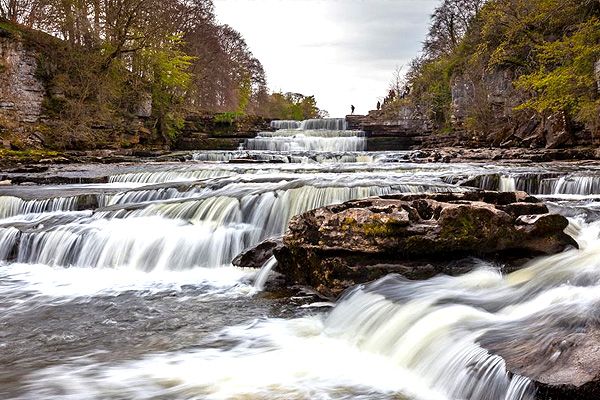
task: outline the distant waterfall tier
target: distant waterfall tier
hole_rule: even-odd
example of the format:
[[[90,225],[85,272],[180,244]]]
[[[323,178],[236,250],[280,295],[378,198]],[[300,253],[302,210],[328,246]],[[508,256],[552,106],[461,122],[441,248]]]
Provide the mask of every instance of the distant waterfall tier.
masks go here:
[[[288,120],[277,120],[270,123],[270,127],[278,130],[284,129],[303,130],[321,130],[342,131],[347,129],[347,126],[345,118],[322,118],[320,119],[310,119],[302,121]]]
[[[319,130],[317,129],[305,130],[282,129],[275,132],[261,132],[258,136],[266,138],[291,137],[309,137],[332,138],[344,138],[365,137],[364,132],[360,131],[332,130],[324,130],[326,129]]]
[[[300,121],[290,120],[275,120],[277,121],[272,121],[270,124],[271,128],[278,129],[276,130],[283,129],[299,129],[300,127],[301,122]]]
[[[467,186],[472,186],[487,190],[511,191],[520,190],[536,195],[575,195],[584,196],[600,194],[600,175],[584,175],[553,172],[536,172],[532,173],[492,174],[477,176],[462,183]]]
[[[300,125],[300,130],[334,130],[341,131],[346,130],[347,127],[345,118],[325,118],[321,119],[311,119],[303,121]]]
[[[282,130],[275,132],[265,132],[261,133],[255,138],[251,139],[247,139],[245,146],[246,150],[261,150],[287,152],[301,152],[305,151],[328,152],[354,152],[366,150],[366,139],[364,133],[359,131],[331,130]]]

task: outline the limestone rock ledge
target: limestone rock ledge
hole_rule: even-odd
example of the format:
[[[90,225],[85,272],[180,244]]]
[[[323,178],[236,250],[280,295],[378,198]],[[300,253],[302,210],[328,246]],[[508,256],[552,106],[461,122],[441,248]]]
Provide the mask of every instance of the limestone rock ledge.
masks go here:
[[[282,273],[290,284],[311,286],[324,295],[334,297],[350,286],[376,279],[389,273],[399,273],[411,279],[426,279],[441,273],[453,275],[467,272],[471,268],[458,260],[473,257],[502,262],[509,270],[536,256],[560,252],[569,246],[578,246],[573,238],[564,233],[569,221],[563,216],[548,213],[547,207],[538,200],[523,192],[507,193],[479,191],[475,192],[386,196],[354,201],[314,210],[293,218],[283,239],[283,246],[274,250],[278,263],[278,271]]]

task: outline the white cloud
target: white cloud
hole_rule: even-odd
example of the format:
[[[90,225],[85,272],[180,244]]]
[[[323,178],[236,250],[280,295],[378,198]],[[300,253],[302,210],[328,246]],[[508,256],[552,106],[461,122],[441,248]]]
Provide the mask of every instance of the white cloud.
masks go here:
[[[255,55],[263,64],[267,73],[270,88],[274,90],[293,91],[316,96],[320,107],[329,111],[332,116],[342,116],[349,112],[350,104],[354,104],[360,114],[374,108],[378,98],[385,95],[395,66],[408,63],[419,51],[429,23],[429,16],[440,0],[215,0],[216,11],[220,22],[228,24],[241,32]]]

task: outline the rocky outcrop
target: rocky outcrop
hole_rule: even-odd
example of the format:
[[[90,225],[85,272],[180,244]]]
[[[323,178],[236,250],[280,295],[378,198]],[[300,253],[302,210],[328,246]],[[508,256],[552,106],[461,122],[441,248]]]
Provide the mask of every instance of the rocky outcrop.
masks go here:
[[[245,268],[251,268],[260,269],[272,257],[275,250],[282,247],[282,239],[268,239],[236,256],[232,262],[234,266]]]
[[[336,296],[347,287],[376,278],[391,272],[400,273],[412,279],[425,279],[441,273],[458,274],[466,272],[460,263],[452,263],[448,261],[474,256],[507,262],[507,269],[515,268],[526,259],[539,255],[560,252],[568,246],[577,246],[576,242],[563,232],[569,223],[565,217],[548,213],[546,206],[523,192],[505,193],[479,191],[479,192],[389,196],[355,201],[314,210],[293,219],[283,240],[284,246],[274,252],[279,264],[278,270],[292,283],[311,286],[326,295]]]
[[[36,56],[33,52],[25,48],[23,42],[14,39],[5,31],[0,31],[0,114],[6,118],[11,118],[17,121],[33,123],[38,121],[41,115],[45,89],[35,74],[38,67]]]
[[[252,138],[256,136],[258,132],[273,130],[270,126],[270,120],[261,117],[245,115],[246,116],[230,116],[227,114],[209,114],[211,115],[191,116],[186,119],[184,127],[174,147],[179,150],[237,150],[246,138]]]
[[[21,40],[16,40],[11,32],[0,28],[0,136],[3,130],[22,131],[24,126],[32,127],[41,118],[45,89],[43,85],[36,75],[38,66],[36,54],[25,46]],[[30,145],[39,144],[43,139],[41,134],[33,129],[29,129],[28,135],[23,135],[24,141],[31,141]],[[11,147],[7,137],[2,139],[8,142],[4,147]]]
[[[538,398],[545,399],[596,400],[600,391],[600,326],[594,316],[579,314],[577,309],[567,313],[562,310],[553,314],[547,314],[503,326],[488,332],[478,339],[479,344],[493,354],[499,355],[505,360],[508,371],[532,379],[538,390]]]
[[[389,107],[384,110],[376,110],[372,111],[367,115],[350,115],[346,116],[347,128],[353,130],[360,130],[365,132],[367,137],[367,149],[370,151],[388,151],[409,150],[419,148],[423,145],[425,138],[431,135],[433,128],[432,122],[415,107],[408,105],[403,105],[395,109]]]

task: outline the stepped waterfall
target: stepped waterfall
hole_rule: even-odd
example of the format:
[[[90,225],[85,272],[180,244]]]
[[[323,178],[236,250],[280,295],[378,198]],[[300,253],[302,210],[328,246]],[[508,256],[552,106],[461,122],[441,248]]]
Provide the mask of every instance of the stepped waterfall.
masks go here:
[[[274,121],[271,126],[278,129],[274,132],[262,132],[255,138],[246,140],[245,148],[249,150],[265,150],[281,152],[299,152],[303,151],[326,152],[356,152],[366,150],[366,139],[363,132],[346,130],[346,120],[341,118],[310,119],[299,123],[291,121]]]
[[[366,153],[364,133],[347,130],[343,118],[305,121],[273,121],[274,132],[264,132],[246,142],[243,152],[262,163],[228,162],[241,157],[235,152],[196,152],[191,161],[115,166],[104,183],[0,187],[0,304],[1,312],[0,392],[5,399],[267,399],[535,400],[536,386],[524,376],[508,373],[504,359],[487,351],[481,343],[491,337],[514,338],[533,327],[549,338],[555,331],[597,319],[600,275],[600,172],[592,167],[555,163],[542,168],[519,165],[410,163],[399,153]],[[270,279],[277,278],[275,259],[269,259],[262,270],[235,268],[231,262],[238,254],[266,239],[281,237],[292,217],[320,207],[368,197],[405,193],[469,191],[477,188],[505,191],[524,190],[544,198],[551,209],[570,218],[568,230],[581,246],[556,255],[537,258],[515,273],[502,274],[501,266],[477,260],[473,271],[459,276],[440,275],[425,281],[412,281],[395,274],[351,289],[335,302],[301,300],[309,295],[287,296],[262,292]]]

